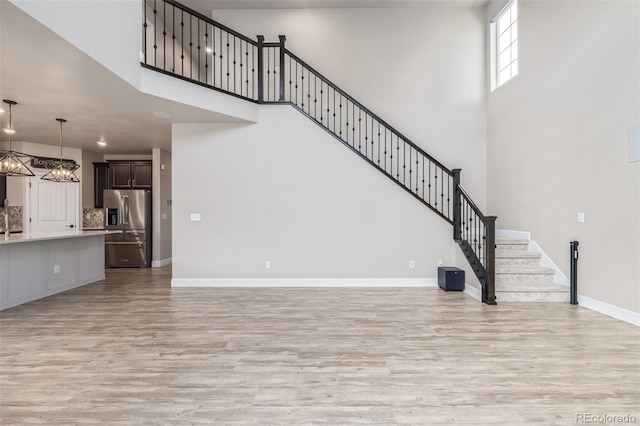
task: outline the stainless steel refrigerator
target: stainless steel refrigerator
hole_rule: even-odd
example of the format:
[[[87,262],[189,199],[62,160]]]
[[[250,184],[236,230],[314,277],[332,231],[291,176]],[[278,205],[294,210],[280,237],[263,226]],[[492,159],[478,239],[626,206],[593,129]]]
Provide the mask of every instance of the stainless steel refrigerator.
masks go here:
[[[151,263],[151,192],[147,190],[104,190],[105,230],[112,231],[121,231],[105,235],[105,261],[106,267],[149,267]]]

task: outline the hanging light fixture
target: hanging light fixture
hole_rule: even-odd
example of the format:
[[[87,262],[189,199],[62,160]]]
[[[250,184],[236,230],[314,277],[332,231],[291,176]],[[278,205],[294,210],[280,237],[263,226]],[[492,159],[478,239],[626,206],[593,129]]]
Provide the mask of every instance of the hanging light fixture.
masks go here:
[[[48,170],[51,170],[40,179],[58,182],[80,182],[79,178],[76,176],[75,171],[81,166],[71,161],[64,161],[62,155],[62,124],[68,120],[60,118],[55,118],[60,124],[60,160],[55,162],[53,166]]]
[[[10,176],[27,177],[34,176],[34,174],[26,164],[31,160],[31,156],[18,152],[12,150],[12,135],[14,131],[12,127],[12,106],[18,103],[14,101],[5,99],[3,102],[9,105],[9,126],[7,130],[8,134],[8,150],[0,150],[0,176]]]

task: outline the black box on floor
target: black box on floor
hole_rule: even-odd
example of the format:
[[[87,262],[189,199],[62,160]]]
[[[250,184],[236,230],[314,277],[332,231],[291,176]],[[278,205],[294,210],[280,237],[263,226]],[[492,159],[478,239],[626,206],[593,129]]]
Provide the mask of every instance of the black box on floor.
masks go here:
[[[453,267],[446,267],[438,267],[438,286],[446,291],[464,291],[465,287],[465,272],[459,268]]]

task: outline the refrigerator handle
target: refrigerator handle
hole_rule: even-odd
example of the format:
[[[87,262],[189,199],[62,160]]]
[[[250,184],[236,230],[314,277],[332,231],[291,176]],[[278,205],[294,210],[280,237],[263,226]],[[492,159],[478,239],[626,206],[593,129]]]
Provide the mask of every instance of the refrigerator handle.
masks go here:
[[[124,210],[122,223],[125,225],[128,225],[129,209],[129,199],[128,195],[123,195],[124,206]]]

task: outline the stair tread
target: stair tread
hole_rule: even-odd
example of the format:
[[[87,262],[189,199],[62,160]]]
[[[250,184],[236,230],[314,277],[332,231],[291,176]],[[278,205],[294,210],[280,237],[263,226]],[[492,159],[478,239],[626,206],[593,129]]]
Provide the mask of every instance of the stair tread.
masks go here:
[[[529,240],[523,239],[512,239],[496,238],[496,240],[495,241],[497,245],[527,245],[529,244]]]
[[[552,275],[556,273],[553,269],[538,266],[518,265],[508,265],[506,266],[499,266],[496,270],[496,274],[539,274]]]
[[[538,253],[526,251],[496,251],[496,258],[529,258],[534,259],[542,256]]]

